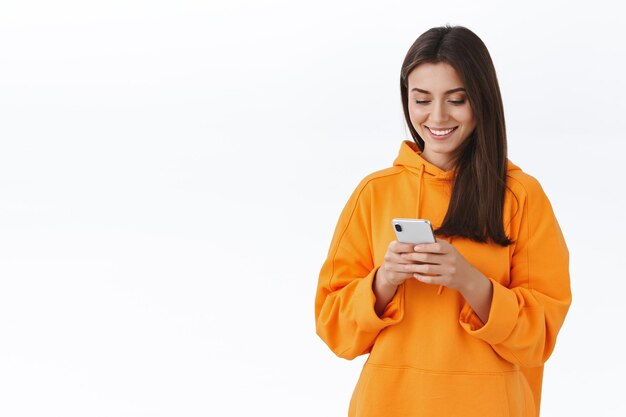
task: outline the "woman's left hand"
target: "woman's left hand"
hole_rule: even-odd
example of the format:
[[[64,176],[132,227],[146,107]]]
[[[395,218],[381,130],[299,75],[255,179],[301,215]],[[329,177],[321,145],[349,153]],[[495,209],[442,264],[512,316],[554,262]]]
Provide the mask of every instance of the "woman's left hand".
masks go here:
[[[473,266],[448,242],[437,238],[435,243],[420,244],[415,246],[413,253],[402,253],[402,257],[420,263],[412,266],[413,276],[420,281],[429,284],[441,285],[455,289],[464,297],[483,323],[488,322],[493,293],[493,289],[491,281],[477,269]]]

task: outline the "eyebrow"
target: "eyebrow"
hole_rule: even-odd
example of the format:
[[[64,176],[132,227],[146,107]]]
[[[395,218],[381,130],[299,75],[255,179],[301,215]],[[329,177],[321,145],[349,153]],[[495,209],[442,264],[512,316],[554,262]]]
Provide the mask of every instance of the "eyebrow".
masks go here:
[[[447,91],[443,94],[450,94],[461,91],[466,92],[465,88],[461,87],[459,87]],[[431,94],[431,92],[416,87],[412,89],[411,90],[411,91],[415,91],[426,94]]]

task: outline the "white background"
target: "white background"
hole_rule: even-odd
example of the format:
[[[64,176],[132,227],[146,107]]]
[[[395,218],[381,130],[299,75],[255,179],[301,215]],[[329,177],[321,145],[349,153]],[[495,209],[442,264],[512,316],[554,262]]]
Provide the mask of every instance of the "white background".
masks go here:
[[[417,36],[429,28],[448,23],[466,25],[481,37],[493,55],[503,94],[509,132],[509,158],[539,180],[551,200],[570,249],[573,304],[545,372],[542,416],[626,416],[623,394],[626,344],[623,336],[624,163],[625,63],[621,14],[608,2],[543,1],[506,4],[502,2],[258,1],[201,2],[179,1],[1,1],[0,15],[0,416],[344,416],[364,358],[348,361],[336,358],[315,334],[313,309],[316,283],[340,211],[359,180],[370,172],[390,166],[408,132],[404,127],[399,94],[399,72],[404,55]]]

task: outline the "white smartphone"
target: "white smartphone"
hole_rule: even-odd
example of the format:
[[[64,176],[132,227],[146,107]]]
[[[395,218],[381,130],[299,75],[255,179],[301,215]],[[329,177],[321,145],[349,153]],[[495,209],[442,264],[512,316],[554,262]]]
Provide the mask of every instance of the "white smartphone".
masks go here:
[[[436,241],[431,224],[428,220],[423,219],[393,218],[392,223],[398,242],[419,244],[424,243],[435,243]]]

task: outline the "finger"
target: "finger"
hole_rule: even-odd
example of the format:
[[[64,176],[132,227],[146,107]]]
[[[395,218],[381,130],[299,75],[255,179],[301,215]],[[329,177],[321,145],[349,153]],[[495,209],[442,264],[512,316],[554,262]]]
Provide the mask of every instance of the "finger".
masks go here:
[[[433,275],[440,275],[445,272],[445,268],[440,265],[430,264],[426,264],[408,263],[404,264],[400,263],[385,263],[383,267],[386,274],[400,274],[412,276],[414,273]]]
[[[446,253],[445,248],[445,241],[439,241],[434,243],[427,243],[415,245],[413,249],[415,252],[428,253],[434,253],[439,254]]]
[[[405,258],[406,253],[396,253],[389,250],[385,255],[384,260],[385,263],[394,264],[407,264],[413,262],[409,259]]]
[[[413,264],[406,270],[411,270],[414,274],[429,275],[441,275],[445,272],[444,268],[440,265],[434,264]]]
[[[390,243],[388,249],[391,251],[395,253],[409,253],[414,251],[414,247],[415,245],[411,243],[405,243],[399,242],[395,240]]]
[[[408,264],[412,262],[411,259],[407,258],[408,253],[399,253],[388,251],[385,255],[385,262],[387,262],[397,264]]]
[[[438,280],[440,278],[436,276],[430,276],[419,274],[413,274],[413,277],[419,281],[428,284],[439,284],[441,285]]]
[[[390,274],[399,274],[406,275],[410,278],[414,273],[422,271],[416,268],[420,264],[410,263],[389,263],[384,265],[385,267],[385,273]]]
[[[397,265],[409,265],[414,263],[402,257],[403,255],[389,251],[385,254],[382,266],[392,267],[394,271],[399,270],[404,267]]]
[[[390,264],[384,263],[381,268],[384,270],[384,274],[387,280],[391,282],[398,283],[398,284],[407,279],[413,277],[413,273],[410,271],[405,271],[403,267],[402,267],[397,264]]]
[[[409,253],[403,253],[398,256],[405,262],[415,262],[436,264],[440,264],[442,261],[442,254],[437,253],[417,252],[413,252]]]

